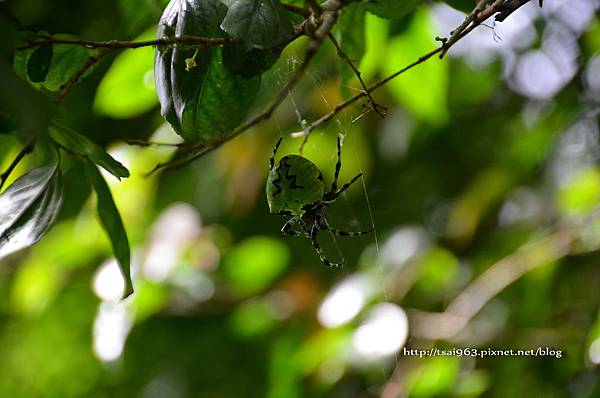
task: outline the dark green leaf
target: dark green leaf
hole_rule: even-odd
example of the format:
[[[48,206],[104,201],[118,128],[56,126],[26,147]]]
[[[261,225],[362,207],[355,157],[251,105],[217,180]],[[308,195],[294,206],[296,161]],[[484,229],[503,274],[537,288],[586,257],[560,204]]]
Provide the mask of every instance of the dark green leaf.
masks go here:
[[[89,59],[97,50],[88,49],[82,46],[68,44],[52,45],[51,63],[45,65],[48,54],[39,49],[48,46],[41,46],[31,49],[16,51],[13,64],[15,71],[21,78],[34,84],[34,86],[40,88],[42,87],[50,91],[58,91]],[[63,39],[73,39],[74,37],[70,35],[59,34],[52,37]],[[94,69],[90,67],[84,75],[85,77]],[[48,71],[41,71],[44,64]],[[43,79],[40,79],[43,73]]]
[[[33,170],[13,183],[0,197],[0,258],[37,242],[49,229],[55,220],[60,210],[62,202],[62,177],[57,163],[56,165],[41,167]]]
[[[124,294],[124,298],[133,293],[133,286],[131,278],[130,263],[130,249],[128,239],[120,215],[112,197],[109,187],[94,163],[88,160],[83,161],[86,171],[86,173],[96,192],[97,196],[97,209],[100,220],[111,242],[114,254],[118,262],[126,283],[126,289]]]
[[[35,48],[27,63],[27,74],[31,82],[38,83],[44,81],[49,72],[52,61],[53,47],[51,44],[45,44]]]
[[[50,137],[56,142],[65,148],[82,156],[86,157],[96,164],[102,167],[113,175],[118,178],[125,178],[129,177],[129,171],[119,162],[112,157],[102,148],[84,136],[69,128],[53,122],[49,127]]]
[[[232,72],[245,78],[249,78],[260,75],[270,69],[275,63],[279,57],[279,54],[266,50],[253,49],[247,52],[243,49],[237,46],[228,46],[223,49],[223,59],[225,67]]]
[[[155,83],[161,106],[161,114],[185,140],[201,140],[208,143],[220,140],[240,123],[246,116],[260,86],[260,76],[248,79],[236,75],[223,66],[222,48],[212,48],[201,49],[185,48],[158,49],[155,61]],[[169,5],[163,14],[159,27],[158,37],[163,37],[173,33],[177,35],[192,35],[206,37],[223,37],[224,33],[218,25],[228,10],[219,0],[199,0],[190,3],[174,0]],[[191,59],[195,64],[190,67]]]
[[[294,30],[290,19],[278,0],[236,0],[231,5],[221,25],[222,29],[230,35],[248,51],[252,49],[279,49],[286,44],[294,36]]]
[[[367,2],[367,7],[368,11],[382,18],[395,19],[403,17],[415,10],[422,0],[407,0],[403,1],[395,0],[375,0]]]

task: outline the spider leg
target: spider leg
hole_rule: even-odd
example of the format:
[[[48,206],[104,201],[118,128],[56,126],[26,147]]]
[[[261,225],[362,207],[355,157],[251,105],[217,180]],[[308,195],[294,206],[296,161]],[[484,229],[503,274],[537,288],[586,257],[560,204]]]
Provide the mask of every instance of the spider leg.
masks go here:
[[[343,237],[350,236],[360,236],[368,234],[374,231],[374,227],[364,231],[344,231],[333,228],[329,225],[325,217],[321,216],[318,221],[320,228],[331,233],[332,235],[337,236]]]
[[[274,149],[269,161],[269,170],[272,170],[275,164],[275,157],[278,149],[283,139],[283,137],[281,137],[277,142]]]
[[[314,223],[311,229],[310,235],[310,239],[315,250],[319,256],[321,261],[327,266],[330,267],[335,268],[344,266],[344,261],[337,263],[333,263],[328,260],[325,256],[322,249],[321,249],[317,239],[318,228],[319,228],[317,223]]]
[[[330,192],[331,193],[332,193],[336,192],[337,188],[338,179],[341,167],[341,141],[339,135],[337,138],[337,164],[336,162],[334,177]]]
[[[364,231],[351,231],[351,232],[339,230],[333,228],[329,228],[326,230],[336,236],[342,236],[340,237],[351,236],[360,236],[368,234],[374,231],[374,227]]]
[[[346,190],[361,177],[363,173],[361,172],[353,178],[352,179],[352,180],[345,184],[338,190],[334,193],[334,198],[336,198],[342,193]]]
[[[299,231],[293,228],[297,224],[297,220],[295,216],[293,218],[287,221],[282,228],[281,231],[284,235],[289,236],[301,236],[303,237],[310,238],[310,236],[305,230]]]

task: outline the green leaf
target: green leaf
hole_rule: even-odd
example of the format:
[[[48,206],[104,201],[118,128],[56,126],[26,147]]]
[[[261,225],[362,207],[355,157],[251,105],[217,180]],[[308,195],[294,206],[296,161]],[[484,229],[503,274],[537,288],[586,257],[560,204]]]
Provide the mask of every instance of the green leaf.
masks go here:
[[[444,124],[448,119],[447,96],[449,76],[448,62],[435,59],[419,65],[409,73],[403,74],[391,81],[387,86],[394,96],[416,117],[437,126]],[[391,40],[386,51],[387,56],[386,61],[383,65],[383,72],[387,75],[397,72],[401,68],[415,61],[424,54],[434,49],[437,45],[434,40],[435,34],[432,27],[432,22],[429,12],[422,10],[415,14],[406,32],[402,35]]]
[[[23,79],[30,82],[37,88],[44,88],[50,91],[58,91],[98,50],[88,49],[82,46],[67,44],[56,44],[54,45],[44,45],[34,48],[25,50],[17,51],[14,58],[13,66],[17,74]],[[60,34],[51,36],[57,39],[74,39],[75,37],[70,35]],[[87,70],[84,76],[87,76],[93,69],[93,67]],[[52,54],[48,53],[50,47]]]
[[[233,73],[224,66],[222,48],[177,48],[158,49],[155,64],[155,80],[162,114],[180,136],[186,140],[201,141],[208,144],[222,140],[227,134],[241,123],[247,114],[260,86],[260,76],[247,79]],[[185,4],[177,0],[171,2],[163,14],[159,27],[158,37],[164,37],[170,34],[209,37],[223,37],[224,33],[218,25],[228,10],[219,0],[200,0]]]
[[[83,161],[88,178],[91,182],[97,194],[97,211],[101,222],[111,242],[114,254],[118,262],[126,283],[124,298],[133,293],[133,286],[131,278],[130,263],[130,249],[127,235],[122,222],[121,217],[115,204],[111,193],[109,187],[94,163],[88,160]]]
[[[133,117],[144,113],[154,108],[158,103],[154,82],[153,64],[154,52],[153,47],[144,47],[126,51],[117,56],[98,87],[94,103],[94,110],[103,115],[121,119]],[[137,41],[154,39],[154,29],[150,29],[135,39]]]
[[[129,171],[119,162],[112,157],[101,147],[84,136],[65,126],[53,122],[49,127],[50,137],[56,142],[65,148],[82,156],[86,157],[96,164],[102,167],[117,178],[125,178],[129,177]]]
[[[41,167],[33,170],[17,180],[0,196],[0,258],[37,242],[49,229],[56,219],[62,205],[62,180],[58,164]]]
[[[44,81],[50,69],[52,61],[53,51],[52,45],[48,44],[44,44],[36,48],[33,52],[27,63],[27,75],[32,82],[37,83]]]
[[[402,1],[398,0],[374,0],[366,3],[368,11],[382,18],[395,19],[403,17],[414,11],[423,0],[406,0]]]
[[[236,0],[231,4],[227,13],[221,25],[222,29],[231,36],[248,51],[252,49],[280,49],[291,40],[294,34],[294,28],[285,10],[278,0]]]
[[[11,227],[32,204],[45,191],[50,180],[56,171],[56,165],[49,165],[31,170],[31,171],[18,179],[0,195],[0,233],[2,233]]]
[[[266,50],[253,49],[247,52],[240,47],[232,45],[223,48],[223,58],[224,66],[230,71],[245,78],[250,78],[261,75],[272,67],[279,58],[279,54]]]

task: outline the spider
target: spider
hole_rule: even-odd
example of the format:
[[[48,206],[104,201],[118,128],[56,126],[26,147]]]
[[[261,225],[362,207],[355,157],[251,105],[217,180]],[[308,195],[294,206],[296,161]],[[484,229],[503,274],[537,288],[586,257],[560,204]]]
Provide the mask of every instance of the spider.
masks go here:
[[[317,235],[320,230],[326,231],[335,236],[358,236],[367,234],[373,231],[373,228],[359,232],[348,232],[335,229],[329,226],[325,216],[325,209],[334,202],[345,191],[363,175],[360,173],[338,189],[338,178],[341,167],[341,142],[338,136],[337,145],[337,160],[334,177],[331,187],[327,192],[322,173],[314,163],[304,157],[296,155],[286,155],[275,165],[275,156],[282,141],[281,137],[276,144],[269,162],[269,174],[266,189],[268,203],[271,214],[286,216],[292,216],[281,229],[282,233],[288,236],[300,236],[310,239],[315,250],[324,264],[330,267],[339,267],[344,265],[344,259],[339,263],[330,262],[325,256],[317,240]]]

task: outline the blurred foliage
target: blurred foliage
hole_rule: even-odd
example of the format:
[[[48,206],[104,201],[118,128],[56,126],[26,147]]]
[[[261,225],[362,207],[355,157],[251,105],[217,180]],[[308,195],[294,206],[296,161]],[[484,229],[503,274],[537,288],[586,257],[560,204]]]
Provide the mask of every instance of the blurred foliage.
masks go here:
[[[79,65],[64,61],[75,58],[85,61],[93,50],[67,45],[16,52],[24,31],[98,40],[152,38],[166,0],[126,0],[85,2],[21,0],[0,2],[0,165],[4,171],[31,137],[39,137],[39,146],[14,169],[2,192],[37,167],[50,164],[55,156],[41,136],[51,116],[59,114],[66,127],[53,135],[72,153],[103,165],[117,177],[131,176],[122,181],[93,166],[95,184],[88,183],[82,161],[64,152],[60,167],[64,184],[62,209],[54,226],[39,243],[0,260],[0,396],[5,397],[401,397],[567,397],[592,398],[600,396],[600,174],[599,170],[600,58],[600,19],[597,0],[547,0],[540,11],[535,0],[502,23],[480,27],[452,49],[445,59],[431,59],[372,94],[388,110],[385,120],[357,104],[312,134],[304,153],[331,180],[335,168],[337,135],[345,137],[340,182],[364,171],[364,177],[327,211],[332,226],[349,231],[376,227],[375,237],[323,239],[322,247],[333,260],[343,255],[348,264],[342,269],[325,269],[307,239],[283,237],[279,231],[285,219],[269,215],[264,192],[268,159],[279,136],[286,137],[279,153],[298,153],[299,140],[287,138],[361,89],[360,83],[329,42],[324,43],[304,79],[271,119],[184,168],[149,177],[144,174],[174,154],[172,146],[128,146],[126,138],[178,144],[181,140],[160,116],[152,75],[152,48],[131,49],[103,60],[71,91],[57,111],[46,91],[57,90]],[[416,2],[380,1],[352,5],[341,14],[335,35],[370,84],[394,72],[436,47],[434,36],[444,36],[462,21],[470,1],[426,2],[413,11]],[[434,341],[421,337],[415,328],[418,311],[442,311],[474,280],[499,261],[558,230],[574,237],[570,247],[497,293],[463,331],[446,339]],[[261,88],[251,113],[267,105],[301,61],[308,41],[301,38],[285,48],[273,68],[263,74]],[[402,348],[432,348],[527,349],[546,347],[562,351],[562,356],[419,357],[406,355]],[[112,243],[97,220],[95,187],[114,234],[127,234],[132,251],[113,258]],[[118,263],[126,269],[130,262],[135,293],[122,302],[126,287]],[[20,79],[12,69],[27,71]]]

